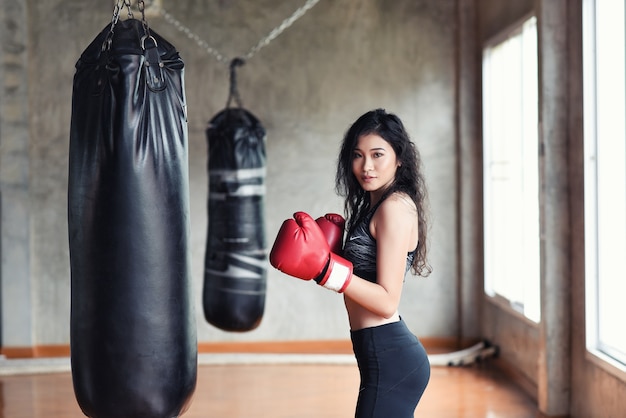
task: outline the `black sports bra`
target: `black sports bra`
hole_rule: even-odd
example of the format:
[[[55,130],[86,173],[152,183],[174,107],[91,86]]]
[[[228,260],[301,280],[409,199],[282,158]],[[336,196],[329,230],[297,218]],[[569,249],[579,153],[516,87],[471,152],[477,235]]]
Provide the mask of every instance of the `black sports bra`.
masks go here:
[[[352,231],[348,236],[344,245],[343,257],[353,263],[353,273],[358,276],[371,282],[376,283],[377,276],[376,253],[376,241],[370,232],[369,225],[373,215],[384,199],[381,199],[355,226]],[[415,256],[416,250],[407,253],[405,273],[409,271],[413,262]]]

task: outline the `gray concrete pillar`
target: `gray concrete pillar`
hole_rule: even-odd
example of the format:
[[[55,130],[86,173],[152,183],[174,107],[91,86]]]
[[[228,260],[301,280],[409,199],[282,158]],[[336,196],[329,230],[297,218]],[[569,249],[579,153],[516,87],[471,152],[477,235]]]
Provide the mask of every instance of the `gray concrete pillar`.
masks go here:
[[[539,104],[540,132],[541,201],[542,255],[540,347],[538,378],[538,401],[540,411],[548,417],[569,416],[570,386],[570,290],[571,285],[570,262],[570,230],[568,140],[568,73],[568,0],[538,0],[539,77],[540,95]]]
[[[457,90],[458,140],[458,186],[459,206],[458,210],[459,228],[459,296],[460,303],[459,312],[459,338],[462,346],[481,336],[481,305],[483,291],[482,268],[483,253],[482,248],[482,170],[482,143],[480,134],[481,84],[480,76],[481,72],[480,46],[478,42],[477,11],[477,0],[459,0],[458,6],[457,71],[458,86]]]
[[[2,347],[20,349],[33,346],[32,293],[30,271],[30,242],[29,153],[28,50],[27,46],[28,34],[26,0],[0,0],[0,89],[0,159],[0,244],[1,260],[0,281],[1,285],[0,300],[2,319]]]

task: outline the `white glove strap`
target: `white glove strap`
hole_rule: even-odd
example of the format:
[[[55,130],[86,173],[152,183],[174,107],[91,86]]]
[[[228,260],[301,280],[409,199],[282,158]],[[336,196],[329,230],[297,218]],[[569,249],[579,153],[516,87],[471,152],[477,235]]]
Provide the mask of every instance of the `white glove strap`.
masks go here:
[[[325,288],[336,292],[341,293],[346,289],[350,282],[352,277],[352,265],[350,262],[335,254],[331,253],[328,266],[325,280],[321,281],[320,284]]]
[[[326,281],[322,286],[333,291],[338,292],[342,291],[346,282],[351,275],[351,269],[347,266],[335,263],[333,268],[330,273],[330,275]]]

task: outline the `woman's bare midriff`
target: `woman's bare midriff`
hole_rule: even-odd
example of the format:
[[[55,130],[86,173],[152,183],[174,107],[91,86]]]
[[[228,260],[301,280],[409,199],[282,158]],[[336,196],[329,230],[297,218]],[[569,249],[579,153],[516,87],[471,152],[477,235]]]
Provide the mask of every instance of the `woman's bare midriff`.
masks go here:
[[[399,321],[400,317],[397,311],[389,318],[382,317],[371,312],[347,297],[345,297],[344,300],[349,319],[350,329],[351,331],[355,331],[366,328],[378,326]]]

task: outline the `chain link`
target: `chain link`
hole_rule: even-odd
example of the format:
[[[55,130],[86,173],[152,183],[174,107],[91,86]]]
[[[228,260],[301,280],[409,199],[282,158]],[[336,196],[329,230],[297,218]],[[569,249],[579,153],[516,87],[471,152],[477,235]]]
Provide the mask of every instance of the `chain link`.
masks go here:
[[[172,24],[176,29],[185,34],[188,38],[192,40],[201,48],[206,50],[208,54],[213,56],[218,61],[225,64],[229,64],[229,60],[216,50],[208,45],[207,43],[185,26],[181,22],[176,19],[169,13],[162,8],[158,8],[158,11],[168,23]]]
[[[254,46],[248,52],[244,57],[247,61],[251,58],[262,48],[266,46],[288,28],[297,20],[301,17],[310,9],[317,4],[320,0],[307,0],[305,4],[294,12],[290,17],[286,19],[277,27],[272,30],[267,36],[263,38]]]
[[[127,15],[128,19],[133,19],[134,17],[132,10],[131,0],[120,0],[122,1],[124,6],[127,8]],[[118,2],[119,4],[119,1]]]
[[[110,27],[106,37],[102,44],[101,51],[104,51],[110,49],[114,32],[114,26],[118,23],[120,14],[123,6],[129,6],[128,0],[118,0],[115,5]],[[130,8],[128,8],[129,15],[132,15]]]
[[[246,60],[251,59],[259,50],[268,45],[276,38],[309,10],[319,2],[319,0],[306,0],[305,4],[295,11],[291,16],[286,19],[278,26],[271,31],[247,52],[243,57]],[[198,46],[206,51],[209,55],[214,57],[218,61],[225,64],[230,64],[231,60],[227,58],[221,53],[211,46],[173,16],[161,7],[155,6],[158,11],[168,23],[172,24],[175,28],[186,35],[190,39],[194,41]]]
[[[145,15],[145,5],[144,0],[138,0],[138,10],[140,11],[142,18],[142,24],[144,31],[144,33],[146,37],[151,37],[150,32],[148,24]]]

